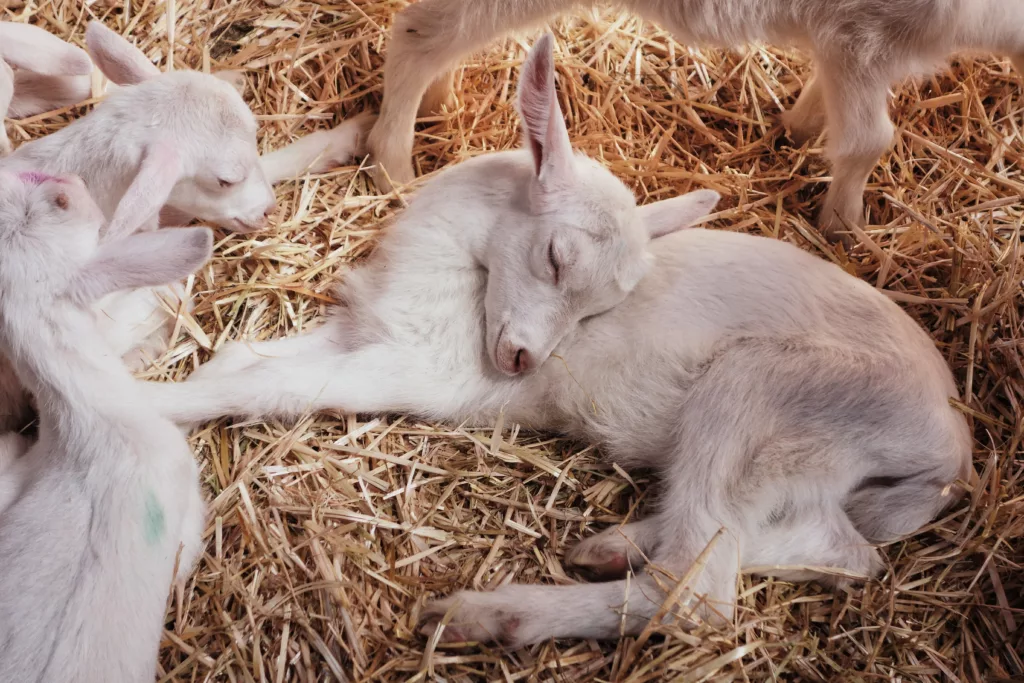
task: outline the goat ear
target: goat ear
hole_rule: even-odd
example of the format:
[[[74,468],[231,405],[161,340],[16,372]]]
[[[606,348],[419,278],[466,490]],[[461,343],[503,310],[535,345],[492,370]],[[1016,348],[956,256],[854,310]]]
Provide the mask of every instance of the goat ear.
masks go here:
[[[160,74],[159,70],[141,51],[119,35],[98,21],[89,22],[86,31],[86,43],[89,53],[103,74],[111,81],[118,85],[132,85],[140,83]]]
[[[555,76],[552,34],[545,34],[535,43],[522,66],[518,91],[518,108],[523,124],[526,143],[533,157],[536,174],[542,186],[565,184],[572,176],[572,161],[573,153],[563,116],[558,104],[555,87]]]
[[[14,73],[14,94],[10,104],[8,115],[12,118],[24,118],[55,109],[77,104],[89,98],[92,92],[91,76],[82,75],[72,76],[55,76],[43,75],[22,69]]]
[[[159,212],[166,203],[175,185],[182,175],[182,165],[179,153],[166,140],[159,140],[146,147],[140,167],[134,179],[118,204],[104,235],[104,239],[115,239],[135,231],[151,219],[159,216]]]
[[[71,295],[83,303],[95,301],[112,292],[130,289],[163,285],[179,281],[194,272],[210,259],[213,243],[212,232],[207,228],[170,228],[136,234],[100,245],[96,252],[75,279]]]
[[[699,190],[687,194],[638,207],[638,211],[651,239],[660,237],[692,226],[711,213],[721,196],[713,190]]]
[[[48,76],[79,76],[88,75],[92,72],[93,64],[86,52],[33,25],[9,22],[0,22],[0,58],[17,68]]]

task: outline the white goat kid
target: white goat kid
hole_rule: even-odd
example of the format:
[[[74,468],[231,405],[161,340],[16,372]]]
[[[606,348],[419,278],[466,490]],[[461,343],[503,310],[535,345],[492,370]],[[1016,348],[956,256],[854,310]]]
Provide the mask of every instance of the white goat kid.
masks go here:
[[[913,532],[957,498],[956,478],[970,476],[971,440],[964,418],[948,404],[957,389],[946,365],[926,334],[886,296],[838,268],[785,243],[745,234],[683,229],[712,210],[718,195],[702,191],[637,208],[632,194],[597,162],[573,153],[556,100],[551,36],[543,37],[523,65],[518,98],[528,150],[483,155],[446,170],[422,187],[402,216],[388,231],[368,264],[344,275],[340,302],[324,326],[297,339],[227,345],[185,383],[152,385],[151,396],[175,420],[188,423],[221,415],[296,415],[308,410],[336,409],[348,412],[408,412],[432,419],[484,424],[504,413],[507,421],[601,443],[607,457],[627,467],[656,467],[666,479],[658,508],[648,519],[597,535],[569,553],[568,561],[606,575],[621,575],[647,558],[678,580],[723,527],[728,531],[709,550],[705,569],[688,588],[708,597],[702,615],[731,614],[739,568],[787,565],[830,567],[869,576],[882,566],[871,543]],[[658,611],[666,595],[651,573],[628,580],[576,586],[505,586],[492,593],[464,593],[427,609],[429,626],[451,607],[455,614],[443,633],[447,640],[494,639],[514,647],[552,637],[611,637],[639,631]],[[783,575],[804,578],[823,576],[808,570]]]
[[[53,108],[75,104],[87,98],[90,92],[92,62],[84,51],[35,26],[9,22],[0,22],[0,158],[11,152],[11,145],[1,121],[9,115],[19,117],[29,116]]]
[[[204,511],[194,457],[179,428],[146,404],[140,385],[110,351],[87,304],[109,291],[176,281],[208,260],[213,240],[208,228],[187,228],[138,234],[98,245],[98,236],[105,219],[79,178],[0,172],[0,349],[14,360],[19,378],[39,400],[39,439],[23,454],[27,442],[11,434],[0,438],[0,448],[13,451],[0,466],[0,680],[52,682],[153,681],[168,592],[174,578],[187,577],[201,549]]]
[[[619,0],[622,5],[669,29],[680,41],[726,47],[761,41],[801,46],[814,53],[815,73],[784,120],[798,143],[815,137],[829,124],[827,155],[831,162],[833,179],[818,220],[824,231],[833,234],[864,223],[863,193],[870,173],[891,142],[894,130],[887,112],[887,91],[891,84],[917,72],[932,70],[956,51],[983,50],[1012,55],[1019,68],[1024,66],[1024,4],[1018,0]],[[536,24],[575,7],[603,4],[597,0],[420,0],[395,15],[385,67],[384,94],[380,116],[367,141],[371,155],[391,179],[404,183],[414,178],[411,156],[417,105],[426,112],[449,100],[451,76],[441,76],[466,56],[504,34]],[[378,183],[388,186],[382,172],[377,170]]]
[[[270,184],[305,172],[319,172],[345,161],[358,152],[372,117],[361,116],[348,120],[332,130],[315,133],[260,159],[256,144],[256,123],[247,105],[226,78],[185,70],[161,74],[142,52],[97,21],[89,24],[86,33],[87,48],[103,73],[121,87],[112,92],[95,111],[51,135],[25,144],[0,162],[2,169],[82,176],[110,223],[104,238],[115,238],[134,230],[157,229],[161,212],[175,226],[196,217],[242,232],[260,229],[277,204]],[[163,302],[182,298],[184,288],[177,286],[115,293],[95,305],[112,347],[137,369],[166,348],[174,319]],[[0,431],[14,428],[30,414],[29,402],[0,357]]]

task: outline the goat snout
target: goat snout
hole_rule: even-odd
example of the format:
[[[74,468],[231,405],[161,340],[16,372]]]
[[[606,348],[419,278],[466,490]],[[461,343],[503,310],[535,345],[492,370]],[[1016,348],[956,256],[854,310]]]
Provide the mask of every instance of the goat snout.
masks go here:
[[[522,345],[511,340],[506,329],[500,334],[495,353],[496,367],[502,372],[510,376],[515,376],[532,370],[535,366],[534,355]]]

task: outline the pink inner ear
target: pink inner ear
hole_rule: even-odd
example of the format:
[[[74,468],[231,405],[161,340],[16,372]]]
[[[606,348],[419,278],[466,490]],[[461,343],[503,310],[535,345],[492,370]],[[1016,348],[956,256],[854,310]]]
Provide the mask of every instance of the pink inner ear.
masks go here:
[[[47,174],[39,172],[22,172],[17,174],[18,178],[27,184],[39,185],[45,182],[51,181],[56,182],[63,182],[57,177]]]

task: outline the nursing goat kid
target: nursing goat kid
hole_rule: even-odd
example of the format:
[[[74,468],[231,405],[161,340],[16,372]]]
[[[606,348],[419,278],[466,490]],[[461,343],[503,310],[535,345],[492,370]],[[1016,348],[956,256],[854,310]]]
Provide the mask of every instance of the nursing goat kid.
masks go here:
[[[159,228],[161,214],[177,226],[197,217],[243,233],[260,229],[276,205],[271,184],[306,171],[317,172],[344,162],[360,150],[363,132],[373,120],[365,115],[348,120],[332,130],[317,132],[261,158],[256,147],[257,122],[236,89],[221,77],[185,70],[162,73],[136,48],[97,21],[87,25],[86,46],[103,73],[119,86],[91,113],[52,135],[21,145],[12,155],[0,160],[0,168],[16,172],[38,171],[54,175],[73,174],[82,177],[110,224],[102,239],[113,239],[133,231]],[[162,302],[182,299],[183,287],[116,292],[95,304],[111,346],[136,369],[165,350],[174,317]],[[31,413],[29,402],[8,365],[0,357],[0,432],[18,427]]]
[[[760,41],[804,47],[814,55],[814,73],[793,107],[783,119],[797,143],[816,138],[828,123],[827,156],[831,163],[833,177],[818,220],[826,234],[846,233],[848,225],[864,224],[863,192],[871,172],[891,143],[894,130],[887,111],[887,92],[890,85],[916,73],[933,71],[954,52],[979,50],[1011,55],[1018,68],[1024,67],[1024,3],[1019,0],[620,0],[619,4],[667,28],[678,40],[692,44],[729,47]],[[569,9],[605,4],[594,0],[420,0],[395,15],[385,66],[384,93],[380,116],[367,141],[372,157],[388,172],[377,171],[378,182],[386,186],[386,177],[405,183],[414,177],[411,157],[417,105],[428,112],[450,98],[451,76],[442,76],[466,56],[507,33],[534,25]]]
[[[213,237],[207,228],[190,228],[144,233],[98,244],[105,218],[78,177],[0,171],[0,349],[13,361],[19,378],[37,399],[40,415],[38,440],[22,454],[28,442],[15,435],[0,436],[0,680],[71,683],[154,681],[168,593],[174,578],[187,577],[201,549],[204,512],[195,460],[180,428],[147,405],[139,384],[108,347],[88,304],[109,291],[174,282],[200,267],[210,256]]]
[[[75,104],[89,97],[93,65],[87,53],[36,26],[10,22],[0,22],[0,158],[11,152],[11,145],[2,121],[9,115],[20,117],[29,116],[53,108]]]
[[[914,532],[956,499],[971,472],[971,439],[965,419],[948,402],[958,394],[949,370],[925,332],[883,294],[840,269],[783,242],[741,234],[684,228],[710,212],[719,197],[705,190],[639,207],[628,189],[596,162],[573,152],[556,99],[551,36],[543,37],[524,63],[518,93],[527,149],[481,156],[446,170],[422,187],[400,219],[385,233],[370,262],[345,274],[337,306],[322,327],[294,339],[226,345],[184,383],[154,383],[149,395],[171,418],[185,424],[221,415],[290,416],[330,408],[350,413],[405,412],[432,419],[485,425],[496,418],[601,444],[605,456],[624,467],[655,467],[665,479],[657,510],[645,519],[592,537],[568,554],[567,561],[600,574],[621,576],[647,559],[670,575],[681,579],[710,543],[705,566],[688,587],[708,599],[696,607],[704,617],[731,614],[739,569],[769,566],[830,567],[867,576],[882,567],[874,543]],[[428,626],[453,608],[445,640],[493,639],[514,647],[553,637],[609,638],[638,631],[659,611],[666,594],[652,573],[628,580],[569,586],[505,586],[491,593],[465,592],[427,608]],[[817,570],[779,572],[790,578],[829,578]]]

